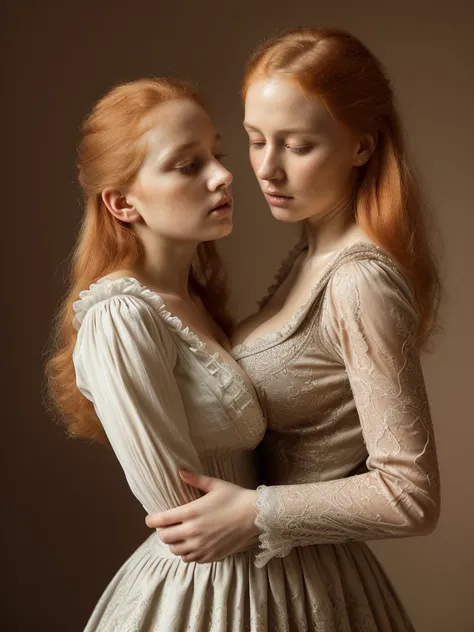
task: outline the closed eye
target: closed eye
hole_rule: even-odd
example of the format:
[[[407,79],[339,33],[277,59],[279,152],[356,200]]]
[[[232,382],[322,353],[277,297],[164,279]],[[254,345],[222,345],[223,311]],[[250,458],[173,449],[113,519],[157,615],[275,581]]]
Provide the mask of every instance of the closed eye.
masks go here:
[[[180,166],[176,167],[176,170],[185,175],[191,175],[195,174],[200,170],[201,166],[201,162],[195,160]]]
[[[285,145],[285,147],[294,153],[299,155],[303,155],[309,153],[309,152],[312,148],[312,146],[310,145],[298,146]]]

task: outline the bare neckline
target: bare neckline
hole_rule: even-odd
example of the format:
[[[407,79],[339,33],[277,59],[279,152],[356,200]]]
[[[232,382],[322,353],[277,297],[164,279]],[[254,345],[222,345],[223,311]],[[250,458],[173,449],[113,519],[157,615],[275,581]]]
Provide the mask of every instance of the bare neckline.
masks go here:
[[[231,350],[232,355],[237,361],[245,357],[265,350],[289,338],[299,326],[304,319],[316,298],[329,278],[335,266],[351,255],[367,255],[380,260],[396,270],[395,266],[386,253],[378,246],[369,242],[358,242],[336,252],[325,268],[322,275],[313,287],[307,300],[297,309],[295,313],[276,330],[257,337],[247,342],[236,344]],[[265,298],[260,304],[261,307],[271,298],[290,273],[297,258],[305,248],[300,243],[293,248],[278,272],[276,282],[272,285]]]

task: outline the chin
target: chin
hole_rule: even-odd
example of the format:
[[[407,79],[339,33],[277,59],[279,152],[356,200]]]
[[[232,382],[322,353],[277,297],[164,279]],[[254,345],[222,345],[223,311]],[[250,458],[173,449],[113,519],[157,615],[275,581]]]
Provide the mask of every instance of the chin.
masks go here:
[[[205,232],[207,233],[206,237],[201,240],[203,241],[211,241],[220,239],[230,235],[233,229],[233,224],[231,220],[229,221],[223,222],[215,226],[211,229]]]
[[[286,223],[294,223],[299,222],[301,218],[297,216],[297,214],[288,210],[284,208],[278,207],[270,207],[271,213],[274,218],[279,221]]]

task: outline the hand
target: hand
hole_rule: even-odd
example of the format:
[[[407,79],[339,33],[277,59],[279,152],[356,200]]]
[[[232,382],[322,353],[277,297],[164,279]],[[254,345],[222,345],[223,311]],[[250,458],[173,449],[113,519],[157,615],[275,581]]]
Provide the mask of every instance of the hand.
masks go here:
[[[146,523],[149,527],[159,529],[158,534],[163,543],[168,545],[172,553],[181,557],[183,561],[205,563],[217,561],[235,553],[246,550],[258,544],[259,531],[255,525],[257,491],[246,489],[222,480],[180,470],[179,475],[185,483],[204,492],[204,496],[180,507],[160,513],[147,516]]]

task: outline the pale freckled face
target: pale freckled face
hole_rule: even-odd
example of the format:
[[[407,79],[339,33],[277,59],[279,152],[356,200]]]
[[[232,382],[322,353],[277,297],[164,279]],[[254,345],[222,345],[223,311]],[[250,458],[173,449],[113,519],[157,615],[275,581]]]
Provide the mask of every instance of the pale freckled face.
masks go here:
[[[266,195],[272,214],[282,221],[298,221],[329,212],[350,194],[355,172],[355,158],[357,139],[332,117],[323,103],[319,99],[307,97],[295,82],[281,76],[275,75],[270,77],[251,81],[246,95],[244,124],[249,136],[249,149],[251,163],[262,190]]]
[[[158,106],[152,127],[146,135],[146,156],[137,176],[127,192],[127,198],[136,207],[148,230],[166,237],[183,241],[203,241],[217,239],[230,233],[232,229],[232,201],[230,189],[233,175],[221,164],[221,141],[208,114],[200,105],[189,99],[177,99]],[[212,213],[213,208],[226,197],[229,201],[228,208]]]

